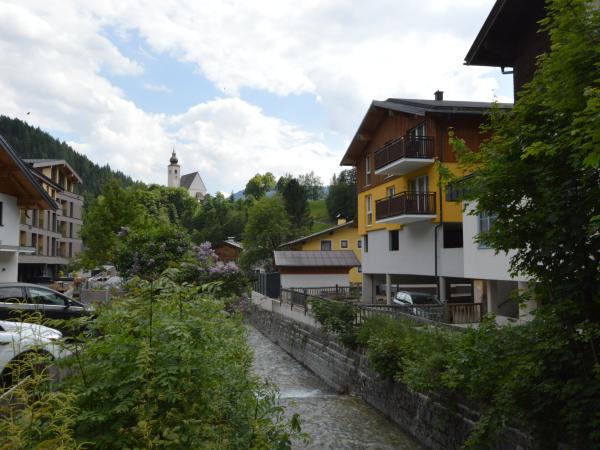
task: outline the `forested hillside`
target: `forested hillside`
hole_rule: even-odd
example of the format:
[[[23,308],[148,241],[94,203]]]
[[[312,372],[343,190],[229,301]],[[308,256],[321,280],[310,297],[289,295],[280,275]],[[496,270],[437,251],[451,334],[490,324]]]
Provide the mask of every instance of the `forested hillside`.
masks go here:
[[[94,163],[84,155],[77,152],[65,143],[61,142],[39,128],[35,128],[18,119],[14,119],[4,116],[0,116],[0,134],[5,137],[20,157],[25,159],[29,158],[52,159],[64,159],[70,164],[83,180],[80,193],[87,197],[96,197],[107,182],[114,179],[118,180],[125,186],[133,184],[134,180],[119,171],[113,171],[108,165],[100,166]]]

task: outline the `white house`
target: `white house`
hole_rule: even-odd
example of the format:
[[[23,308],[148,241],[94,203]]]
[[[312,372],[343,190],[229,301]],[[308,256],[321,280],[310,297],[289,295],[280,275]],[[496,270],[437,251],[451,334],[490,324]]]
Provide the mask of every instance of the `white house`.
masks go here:
[[[198,171],[183,175],[181,173],[181,168],[174,150],[173,150],[168,168],[168,187],[181,187],[186,189],[190,195],[200,201],[207,195],[207,189]]]
[[[53,211],[57,210],[57,205],[34,176],[32,169],[19,158],[6,140],[0,135],[0,282],[17,282],[18,276],[19,253],[33,253],[35,248],[20,246],[20,223],[21,209],[42,210],[49,210]]]

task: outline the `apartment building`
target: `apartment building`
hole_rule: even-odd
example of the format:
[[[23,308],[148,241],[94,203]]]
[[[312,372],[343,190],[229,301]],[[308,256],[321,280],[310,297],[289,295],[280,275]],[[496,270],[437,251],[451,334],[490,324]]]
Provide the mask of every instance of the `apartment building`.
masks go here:
[[[39,279],[56,277],[65,267],[82,249],[82,241],[79,234],[82,224],[83,197],[76,193],[77,187],[82,181],[73,168],[64,160],[42,159],[29,159],[24,161],[29,165],[38,181],[59,207],[56,211],[45,209],[21,209],[20,245],[34,247],[34,253],[27,255],[23,255],[19,262],[19,281],[34,281]]]
[[[18,278],[18,263],[28,253],[35,252],[33,248],[21,244],[19,238],[20,231],[19,227],[20,213],[22,208],[41,209],[52,211],[56,210],[56,204],[38,182],[31,168],[24,164],[4,138],[0,136],[0,181],[0,282],[15,282]]]
[[[479,128],[493,104],[488,103],[444,100],[442,92],[437,91],[433,100],[398,99],[393,98],[383,101],[373,101],[352,140],[340,164],[357,167],[358,211],[358,230],[362,242],[363,301],[373,301],[382,295],[389,303],[395,289],[432,289],[441,299],[453,302],[468,302],[473,300],[472,282],[465,272],[463,242],[463,219],[462,206],[452,191],[444,187],[442,172],[447,169],[458,176],[462,175],[449,141],[448,132],[450,128],[472,148],[478,148],[482,140]],[[500,104],[499,108],[511,108],[510,104]]]

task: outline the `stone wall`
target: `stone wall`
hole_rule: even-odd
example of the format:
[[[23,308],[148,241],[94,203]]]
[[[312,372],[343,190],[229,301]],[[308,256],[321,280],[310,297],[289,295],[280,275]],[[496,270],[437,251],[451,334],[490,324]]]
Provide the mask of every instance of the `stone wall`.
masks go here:
[[[380,378],[372,368],[365,356],[345,348],[333,337],[323,332],[308,320],[298,321],[284,310],[278,311],[264,307],[255,298],[254,305],[248,315],[248,321],[257,329],[324,380],[329,385],[341,393],[346,393],[358,396],[383,413],[396,423],[405,431],[417,438],[422,444],[432,449],[460,449],[478,416],[477,412],[463,405],[456,405],[450,409],[424,395],[409,391],[405,385]],[[492,449],[497,450],[523,450],[535,448],[527,435],[511,428],[504,432]]]

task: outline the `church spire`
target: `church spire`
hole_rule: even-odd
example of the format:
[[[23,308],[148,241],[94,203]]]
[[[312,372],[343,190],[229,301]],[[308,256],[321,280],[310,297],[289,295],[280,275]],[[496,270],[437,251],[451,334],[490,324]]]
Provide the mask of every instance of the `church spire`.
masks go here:
[[[178,163],[178,159],[175,153],[174,148],[173,149],[172,154],[170,159],[170,163],[172,164],[176,164]]]

